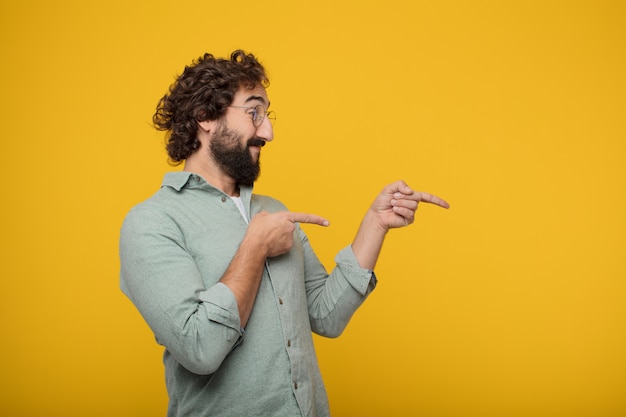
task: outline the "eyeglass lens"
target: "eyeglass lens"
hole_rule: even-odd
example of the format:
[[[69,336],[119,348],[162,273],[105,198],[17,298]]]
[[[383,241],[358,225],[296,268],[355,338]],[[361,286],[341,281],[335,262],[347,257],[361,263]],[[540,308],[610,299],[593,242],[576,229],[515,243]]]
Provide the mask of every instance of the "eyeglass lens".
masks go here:
[[[265,117],[269,119],[272,124],[276,119],[275,113],[272,111],[267,112],[262,105],[258,105],[253,108],[253,112],[252,117],[254,126],[258,127],[261,125]]]

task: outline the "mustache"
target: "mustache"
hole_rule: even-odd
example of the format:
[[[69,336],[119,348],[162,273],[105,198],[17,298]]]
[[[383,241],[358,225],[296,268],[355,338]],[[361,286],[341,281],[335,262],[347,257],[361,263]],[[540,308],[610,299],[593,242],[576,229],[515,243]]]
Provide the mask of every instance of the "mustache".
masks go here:
[[[264,140],[257,138],[252,138],[247,141],[247,146],[258,146],[262,147],[265,146],[266,142]]]

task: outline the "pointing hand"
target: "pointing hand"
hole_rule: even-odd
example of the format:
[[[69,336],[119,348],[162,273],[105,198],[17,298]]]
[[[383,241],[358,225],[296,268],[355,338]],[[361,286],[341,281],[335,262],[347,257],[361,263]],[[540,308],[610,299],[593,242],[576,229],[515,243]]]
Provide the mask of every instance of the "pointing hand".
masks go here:
[[[375,200],[370,209],[377,215],[381,226],[386,230],[393,228],[403,227],[413,223],[416,211],[420,202],[424,202],[437,205],[443,208],[449,208],[449,204],[437,196],[424,192],[413,191],[404,181],[398,181],[385,187]]]
[[[322,226],[329,226],[329,221],[319,216],[311,214],[295,212],[284,211],[273,213],[261,212],[254,216],[251,221],[247,233],[251,236],[257,237],[266,251],[266,257],[272,257],[280,255],[290,250],[293,245],[293,233],[296,227],[294,223],[303,223],[314,224]]]

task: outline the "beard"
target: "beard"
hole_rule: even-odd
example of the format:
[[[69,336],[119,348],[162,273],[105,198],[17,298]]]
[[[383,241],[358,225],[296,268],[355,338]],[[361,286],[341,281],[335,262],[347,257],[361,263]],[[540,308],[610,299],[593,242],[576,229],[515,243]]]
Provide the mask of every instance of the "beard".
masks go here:
[[[209,151],[213,159],[220,168],[240,185],[252,186],[260,174],[260,154],[258,160],[254,161],[248,147],[251,146],[264,146],[265,141],[257,138],[252,138],[247,141],[246,145],[242,145],[242,135],[230,130],[224,123],[220,123],[214,134],[209,146]]]

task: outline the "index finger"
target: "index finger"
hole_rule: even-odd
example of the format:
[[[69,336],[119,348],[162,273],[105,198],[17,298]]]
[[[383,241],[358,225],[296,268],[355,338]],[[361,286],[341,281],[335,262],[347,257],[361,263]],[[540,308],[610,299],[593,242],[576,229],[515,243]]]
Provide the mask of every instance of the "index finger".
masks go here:
[[[297,222],[300,223],[316,224],[322,226],[329,226],[329,221],[321,216],[311,214],[295,212],[289,212],[288,219],[295,223]]]
[[[448,209],[450,206],[447,202],[440,198],[434,195],[424,192],[415,192],[415,196],[417,197],[417,201],[420,202],[426,202],[428,203],[437,205],[443,208],[444,208]]]

